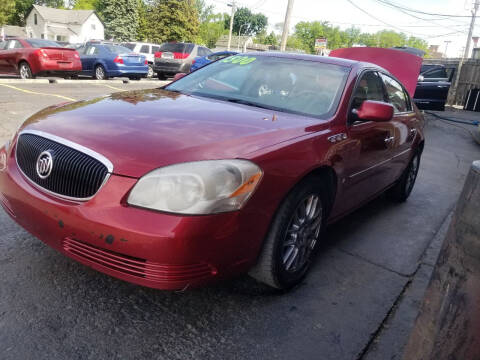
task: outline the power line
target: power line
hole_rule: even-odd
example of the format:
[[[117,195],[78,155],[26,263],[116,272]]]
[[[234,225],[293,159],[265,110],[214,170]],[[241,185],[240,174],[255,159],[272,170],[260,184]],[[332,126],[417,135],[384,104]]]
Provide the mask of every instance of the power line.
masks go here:
[[[461,18],[471,18],[471,16],[465,15],[442,14],[436,13],[431,13],[413,9],[404,7],[397,4],[396,4],[389,2],[390,5],[403,10],[411,12],[418,13],[431,16],[440,16],[444,17]]]
[[[443,24],[439,24],[435,22],[431,19],[426,19],[415,15],[408,12],[386,0],[374,0],[386,6],[388,6],[394,8],[399,11],[407,15],[423,21],[437,25],[438,27],[442,27],[456,31],[459,33],[466,33],[466,31],[461,31],[453,28],[449,26]],[[443,19],[438,19],[441,20]]]

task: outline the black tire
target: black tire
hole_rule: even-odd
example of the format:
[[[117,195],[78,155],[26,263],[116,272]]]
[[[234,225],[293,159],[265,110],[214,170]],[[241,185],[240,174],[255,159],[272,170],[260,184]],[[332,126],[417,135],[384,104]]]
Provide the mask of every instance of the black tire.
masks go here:
[[[387,191],[387,195],[389,199],[395,202],[405,202],[410,195],[413,189],[418,173],[419,168],[420,166],[421,152],[417,151],[410,161],[407,167],[404,171],[395,185]]]
[[[159,73],[161,72],[157,73],[157,78],[160,80],[166,80],[167,78],[167,76],[163,73]]]
[[[313,176],[304,180],[294,188],[281,204],[274,218],[270,229],[266,237],[257,263],[248,274],[258,281],[277,289],[286,290],[300,283],[308,271],[313,256],[318,247],[319,240],[326,220],[327,198],[325,188],[322,188],[322,177]],[[308,210],[308,201],[313,197],[318,200],[314,216],[309,220],[307,210],[304,223],[300,223],[301,207],[305,206]],[[294,230],[296,223],[299,230]],[[304,253],[307,258],[302,258]],[[315,213],[319,208],[319,214]]]
[[[35,77],[33,74],[29,65],[26,61],[22,61],[19,65],[19,74],[21,79],[34,79]]]
[[[101,65],[96,65],[94,71],[94,75],[93,77],[97,80],[107,80],[108,78],[106,74],[105,68]]]

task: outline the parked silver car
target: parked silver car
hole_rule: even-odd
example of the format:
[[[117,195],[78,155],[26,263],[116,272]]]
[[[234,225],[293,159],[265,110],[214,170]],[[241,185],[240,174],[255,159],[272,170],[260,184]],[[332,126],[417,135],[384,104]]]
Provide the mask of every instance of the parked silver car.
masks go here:
[[[159,52],[155,53],[154,70],[160,80],[164,80],[169,76],[173,76],[178,73],[189,73],[193,60],[198,56],[207,56],[213,52],[208,48],[191,43],[165,43],[160,46]]]

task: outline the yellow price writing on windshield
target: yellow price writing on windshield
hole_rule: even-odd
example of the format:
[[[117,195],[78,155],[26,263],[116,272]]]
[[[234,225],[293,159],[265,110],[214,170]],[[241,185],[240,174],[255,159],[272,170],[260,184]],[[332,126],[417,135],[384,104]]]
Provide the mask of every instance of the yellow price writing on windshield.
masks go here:
[[[241,65],[246,65],[251,63],[257,59],[254,57],[244,56],[240,55],[236,55],[234,56],[228,57],[220,61],[223,63],[229,63]]]

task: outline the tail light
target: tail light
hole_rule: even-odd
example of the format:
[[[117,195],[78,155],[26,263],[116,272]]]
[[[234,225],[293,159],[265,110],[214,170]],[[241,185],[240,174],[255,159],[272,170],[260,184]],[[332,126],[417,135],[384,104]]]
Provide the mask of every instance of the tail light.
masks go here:
[[[193,59],[192,64],[192,65],[195,64],[196,60],[197,59]]]
[[[174,53],[174,58],[177,59],[185,59],[191,54],[187,53]]]
[[[148,65],[148,60],[146,59],[144,63],[146,65]]]
[[[113,60],[115,62],[113,63],[124,64],[124,61],[122,57],[118,56]]]
[[[157,58],[161,58],[162,54],[162,52],[155,52],[154,57]]]
[[[48,56],[47,52],[43,49],[39,49],[35,51],[35,54],[39,56],[44,58],[48,58]]]

